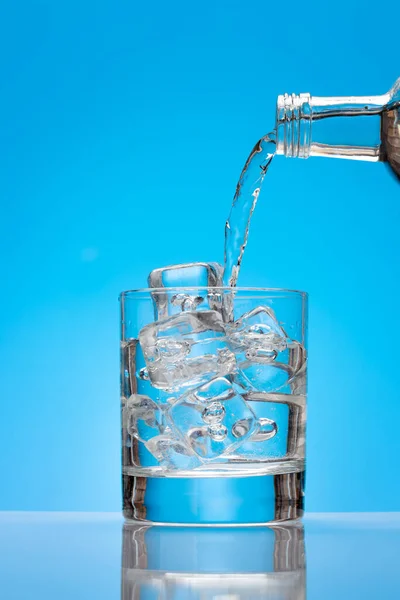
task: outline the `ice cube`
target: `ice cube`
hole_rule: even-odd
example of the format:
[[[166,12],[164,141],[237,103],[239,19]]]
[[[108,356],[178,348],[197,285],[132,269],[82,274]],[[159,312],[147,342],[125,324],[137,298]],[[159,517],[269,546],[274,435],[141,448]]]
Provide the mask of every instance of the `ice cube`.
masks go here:
[[[287,340],[287,345],[286,349],[279,352],[277,350],[275,356],[267,359],[258,354],[254,357],[250,357],[248,351],[240,351],[236,353],[237,368],[234,374],[235,381],[239,383],[249,391],[272,392],[279,392],[290,394],[305,394],[306,388],[306,352],[303,346],[299,342],[291,340]]]
[[[139,333],[139,339],[146,363],[148,377],[154,387],[170,392],[183,387],[194,387],[209,380],[217,375],[224,375],[232,372],[235,366],[235,356],[228,348],[221,314],[216,311],[188,311],[145,326]]]
[[[175,396],[156,388],[152,385],[142,350],[138,340],[134,340],[135,344],[135,352],[130,353],[131,360],[129,364],[129,381],[131,381],[131,385],[132,393],[148,396],[150,398],[157,404],[162,406],[169,402],[172,402],[176,400]]]
[[[165,419],[162,411],[156,403],[147,396],[138,394],[133,394],[127,400],[123,409],[123,426],[129,435],[140,441],[145,442],[158,435],[166,429]]]
[[[292,372],[289,366],[283,363],[274,361],[270,363],[246,360],[240,361],[240,357],[237,356],[237,369],[234,374],[235,381],[249,391],[272,392],[278,391],[290,393],[289,382]]]
[[[264,460],[272,460],[282,458],[291,452],[293,444],[293,438],[295,431],[290,426],[291,416],[297,408],[294,404],[283,402],[282,398],[290,399],[290,396],[286,396],[282,394],[268,394],[257,392],[244,395],[249,405],[258,418],[259,426],[259,430],[240,447],[234,455],[246,457],[248,460],[250,456],[261,458]]]
[[[146,445],[147,448],[157,460],[160,466],[167,470],[195,469],[203,464],[197,455],[180,440],[174,437],[170,434],[157,436],[148,441]]]
[[[208,461],[230,453],[242,444],[251,436],[257,432],[258,426],[256,417],[243,398],[239,386],[232,384],[226,377],[219,377],[198,388],[187,393],[168,409],[166,415],[171,429],[184,438],[187,445],[203,460]]]
[[[201,262],[197,263],[192,263],[173,265],[153,270],[150,274],[148,279],[149,287],[156,288],[169,287],[211,287],[220,286],[222,281],[223,270],[222,266],[217,263],[208,263]]]
[[[171,298],[171,304],[180,308],[182,312],[187,310],[191,311],[196,310],[199,305],[204,301],[204,298],[200,296],[195,296],[187,294],[181,293],[177,293],[179,294],[174,294]]]
[[[266,362],[273,361],[279,352],[285,349],[287,345],[287,335],[278,322],[273,311],[270,307],[261,305],[244,314],[238,319],[232,323],[226,324],[226,330],[231,346],[236,350],[245,350],[248,360],[260,360],[260,362]]]
[[[303,346],[289,339],[285,331],[279,324],[273,311],[270,307],[261,305],[244,314],[234,322],[225,325],[230,347],[234,352],[236,357],[237,369],[234,375],[235,381],[250,391],[273,392],[278,390],[291,393],[289,384],[299,369],[303,354],[297,349]]]
[[[162,319],[170,315],[177,314],[185,310],[199,310],[221,310],[221,298],[220,294],[209,293],[204,290],[194,290],[177,294],[175,290],[169,292],[167,288],[175,288],[180,287],[189,288],[214,287],[222,285],[223,267],[217,263],[190,263],[186,264],[179,264],[153,270],[148,277],[148,283],[150,288],[166,288],[165,290],[160,289],[152,293],[155,312],[155,319]]]

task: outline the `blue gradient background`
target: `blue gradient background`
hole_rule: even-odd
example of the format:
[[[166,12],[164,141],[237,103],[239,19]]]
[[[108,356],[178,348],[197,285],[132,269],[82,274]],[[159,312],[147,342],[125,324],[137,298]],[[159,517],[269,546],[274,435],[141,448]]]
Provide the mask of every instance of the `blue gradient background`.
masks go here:
[[[0,7],[0,177],[2,193],[0,331],[1,410],[0,423],[0,509],[35,510],[118,510],[120,505],[118,353],[118,292],[145,284],[148,272],[154,267],[178,262],[222,260],[224,223],[241,167],[256,140],[273,126],[277,93],[310,91],[316,95],[384,93],[400,74],[397,37],[388,35],[387,11],[371,11],[365,3],[339,0],[333,7],[313,1],[293,11],[283,3],[224,1],[197,4],[182,2],[18,1]],[[276,160],[256,211],[240,284],[297,288],[310,292],[310,352],[307,507],[311,511],[400,510],[399,449],[399,408],[397,347],[399,336],[399,187],[383,165],[325,160]]]

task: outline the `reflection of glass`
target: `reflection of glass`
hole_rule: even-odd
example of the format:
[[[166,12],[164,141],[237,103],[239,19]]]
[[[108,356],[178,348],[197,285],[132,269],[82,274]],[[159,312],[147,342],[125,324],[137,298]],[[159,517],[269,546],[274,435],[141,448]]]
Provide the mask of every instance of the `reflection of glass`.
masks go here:
[[[303,513],[305,454],[307,342],[307,295],[298,291],[243,288],[201,287],[197,288],[155,288],[125,292],[121,296],[121,394],[124,515],[127,519],[157,523],[207,524],[265,523],[298,519]]]
[[[136,526],[125,524],[123,530],[122,583],[121,600],[168,600],[172,599],[209,600],[248,600],[259,599],[306,600],[304,531],[302,525],[246,528],[180,528]]]

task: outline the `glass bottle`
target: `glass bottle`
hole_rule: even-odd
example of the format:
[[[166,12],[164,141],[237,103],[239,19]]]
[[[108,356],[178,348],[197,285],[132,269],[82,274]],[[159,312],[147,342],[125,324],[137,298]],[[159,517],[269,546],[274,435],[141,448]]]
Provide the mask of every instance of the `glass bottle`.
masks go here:
[[[400,179],[400,77],[388,93],[375,96],[319,97],[308,94],[286,94],[278,96],[276,119],[276,153],[290,157],[308,158],[310,156],[323,156],[375,162],[380,161],[387,162],[395,175]]]

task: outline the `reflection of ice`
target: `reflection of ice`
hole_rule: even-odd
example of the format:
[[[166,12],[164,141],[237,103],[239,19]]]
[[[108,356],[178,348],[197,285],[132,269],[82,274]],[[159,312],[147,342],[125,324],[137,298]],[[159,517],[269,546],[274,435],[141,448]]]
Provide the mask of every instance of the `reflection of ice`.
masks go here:
[[[160,389],[169,390],[178,389],[183,386],[193,387],[211,379],[213,376],[226,374],[232,371],[234,366],[234,356],[227,346],[223,321],[220,312],[210,311],[187,311],[150,324],[144,327],[139,334],[139,340],[146,362],[148,376],[153,386]]]
[[[305,600],[305,555],[303,526],[279,527],[236,528],[235,535],[223,528],[147,527],[124,525],[123,532],[122,576],[122,600],[145,597],[167,600],[182,598],[201,600],[229,599],[252,600],[258,599]]]
[[[187,393],[168,409],[167,415],[171,428],[177,432],[201,459],[212,459],[224,454],[228,454],[245,442],[248,438],[258,430],[258,425],[254,414],[240,394],[240,389],[225,378],[221,377],[215,379],[192,392]]]
[[[177,298],[177,293],[167,289],[180,287],[189,288],[214,287],[222,285],[222,280],[223,268],[218,263],[190,263],[186,264],[179,264],[153,270],[150,274],[148,279],[149,287],[154,288],[165,288],[165,290],[159,289],[152,293],[156,320],[164,318],[170,315],[176,314],[184,310],[192,310],[196,309],[201,310],[217,309],[220,305],[214,295],[199,290],[198,293],[194,290],[183,294],[179,294],[180,298]]]

